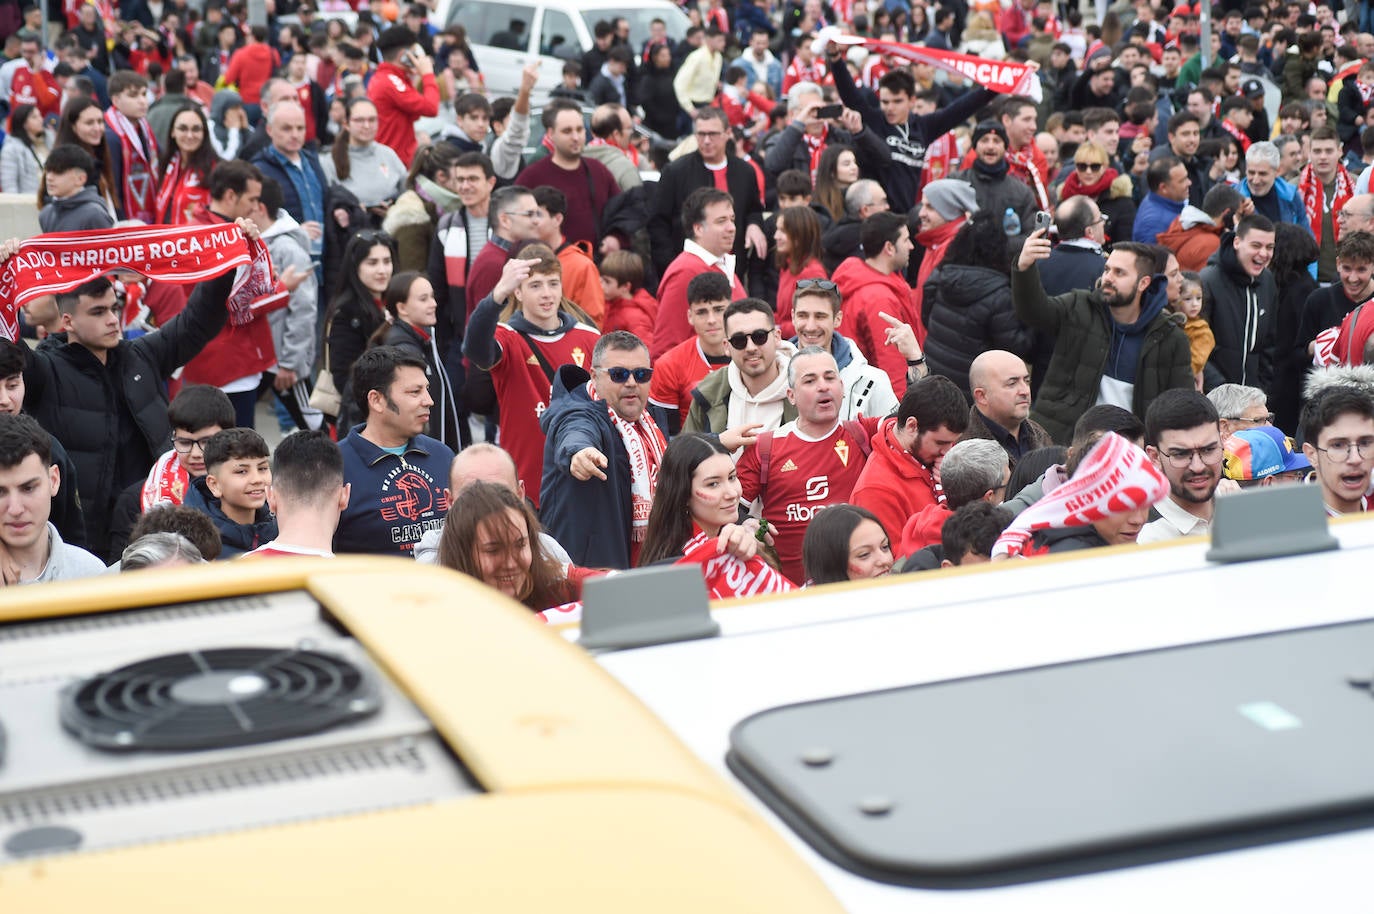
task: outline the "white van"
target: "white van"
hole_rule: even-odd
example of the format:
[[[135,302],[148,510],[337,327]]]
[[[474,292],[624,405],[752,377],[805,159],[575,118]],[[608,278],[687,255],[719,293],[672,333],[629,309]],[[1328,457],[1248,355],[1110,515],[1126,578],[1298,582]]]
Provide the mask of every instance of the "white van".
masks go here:
[[[626,17],[630,24],[630,45],[637,53],[648,38],[650,22],[656,18],[664,20],[669,38],[681,43],[691,22],[678,6],[668,0],[621,0],[616,4],[566,0],[440,0],[430,20],[442,29],[457,24],[466,29],[470,46],[492,95],[513,95],[519,91],[521,70],[533,59],[541,61],[541,75],[533,94],[539,101],[560,84],[563,65],[570,60],[580,60],[583,53],[593,47],[593,30],[597,21]]]
[[[1374,805],[1374,780],[1359,750],[1373,704],[1374,631],[1362,567],[1374,552],[1374,521],[1333,522],[1337,550],[1218,565],[1206,537],[1147,547],[1123,546],[1037,559],[848,583],[714,605],[718,633],[690,631],[687,640],[620,649],[599,638],[598,664],[649,707],[704,763],[734,781],[853,914],[900,912],[1073,912],[1328,911],[1362,909],[1374,836],[1369,820],[1333,823],[1322,816]],[[1014,879],[975,864],[1033,862],[1038,855],[1055,863]],[[1292,799],[1328,789],[1349,804],[1304,808]],[[1263,834],[1258,825],[1278,825],[1300,808],[1305,826]],[[1298,536],[1274,516],[1269,546]],[[1257,666],[1236,660],[1265,649],[1275,653]],[[646,600],[631,603],[641,627]],[[1265,809],[1268,819],[1247,816],[1251,804]],[[606,580],[628,584],[637,572]]]

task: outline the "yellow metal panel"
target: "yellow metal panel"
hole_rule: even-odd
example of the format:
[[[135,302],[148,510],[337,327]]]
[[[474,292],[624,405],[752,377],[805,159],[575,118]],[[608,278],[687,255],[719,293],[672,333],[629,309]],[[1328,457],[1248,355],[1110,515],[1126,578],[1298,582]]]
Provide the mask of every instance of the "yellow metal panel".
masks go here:
[[[103,853],[58,857],[0,869],[0,908],[25,914],[73,914],[96,911],[135,914],[242,914],[246,912],[494,912],[565,912],[657,914],[836,914],[842,910],[814,875],[753,818],[696,797],[631,790],[588,790],[536,795],[479,797],[431,807],[307,823]]]

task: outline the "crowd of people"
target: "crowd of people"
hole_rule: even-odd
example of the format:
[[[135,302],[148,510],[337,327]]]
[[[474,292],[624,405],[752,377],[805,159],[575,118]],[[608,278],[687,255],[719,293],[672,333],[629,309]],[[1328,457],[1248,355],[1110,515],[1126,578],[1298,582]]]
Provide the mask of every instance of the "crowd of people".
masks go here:
[[[1197,6],[1136,0],[1084,12],[1045,0],[870,4],[752,0],[684,6],[693,25],[676,41],[659,18],[639,37],[625,18],[601,22],[551,90],[531,63],[512,94],[490,91],[463,27],[437,28],[425,3],[360,2],[352,29],[306,0],[274,4],[291,24],[248,25],[243,3],[70,2],[57,23],[35,8],[5,46],[0,189],[34,196],[43,232],[234,224],[272,256],[275,304],[229,319],[232,272],[192,287],[140,277],[134,265],[23,306],[21,340],[0,344],[0,572],[9,584],[248,555],[389,554],[455,567],[538,611],[576,600],[587,577],[662,562],[701,563],[717,596],[1207,534],[1219,496],[1279,484],[1313,484],[1332,516],[1368,510],[1374,454],[1374,214],[1374,15],[1285,0],[1220,3],[1204,50]],[[935,51],[1034,66],[1027,95],[998,91],[936,66]],[[720,560],[736,570],[712,584]]]

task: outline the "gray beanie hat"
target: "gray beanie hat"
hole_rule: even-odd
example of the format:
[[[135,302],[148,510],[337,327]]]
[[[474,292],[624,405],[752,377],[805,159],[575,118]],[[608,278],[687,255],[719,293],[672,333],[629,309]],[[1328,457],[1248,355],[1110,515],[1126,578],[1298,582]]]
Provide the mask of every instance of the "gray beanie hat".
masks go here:
[[[979,211],[974,191],[969,183],[956,179],[941,179],[928,183],[923,190],[923,200],[938,212],[946,221],[953,221]]]

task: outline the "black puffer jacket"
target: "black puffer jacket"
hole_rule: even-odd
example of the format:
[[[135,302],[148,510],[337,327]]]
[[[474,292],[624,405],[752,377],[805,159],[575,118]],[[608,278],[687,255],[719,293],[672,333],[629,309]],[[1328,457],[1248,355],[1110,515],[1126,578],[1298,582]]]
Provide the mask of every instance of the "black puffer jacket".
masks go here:
[[[186,308],[159,330],[109,349],[104,365],[83,345],[68,342],[65,333],[48,337],[31,355],[24,371],[26,410],[62,443],[75,467],[79,494],[87,528],[88,549],[100,557],[107,554],[108,525],[117,496],[126,487],[145,476],[155,457],[171,446],[165,379],[200,352],[226,323],[225,303],[233,281],[233,272],[197,285]],[[121,394],[135,422],[134,436],[128,443],[132,450],[121,455],[117,404]]]
[[[1204,370],[1204,387],[1210,390],[1222,383],[1234,383],[1260,388],[1273,395],[1277,344],[1275,330],[1277,317],[1278,289],[1273,273],[1265,268],[1256,279],[1244,271],[1232,241],[1234,234],[1227,232],[1222,235],[1218,250],[1200,274],[1204,293],[1203,317],[1211,326],[1216,345]]]
[[[941,263],[925,283],[921,317],[927,329],[925,351],[930,372],[949,378],[969,396],[969,367],[977,356],[990,349],[1006,350],[1025,358],[1029,357],[1033,343],[1033,333],[1014,315],[1009,276],[986,267],[951,264]]]

